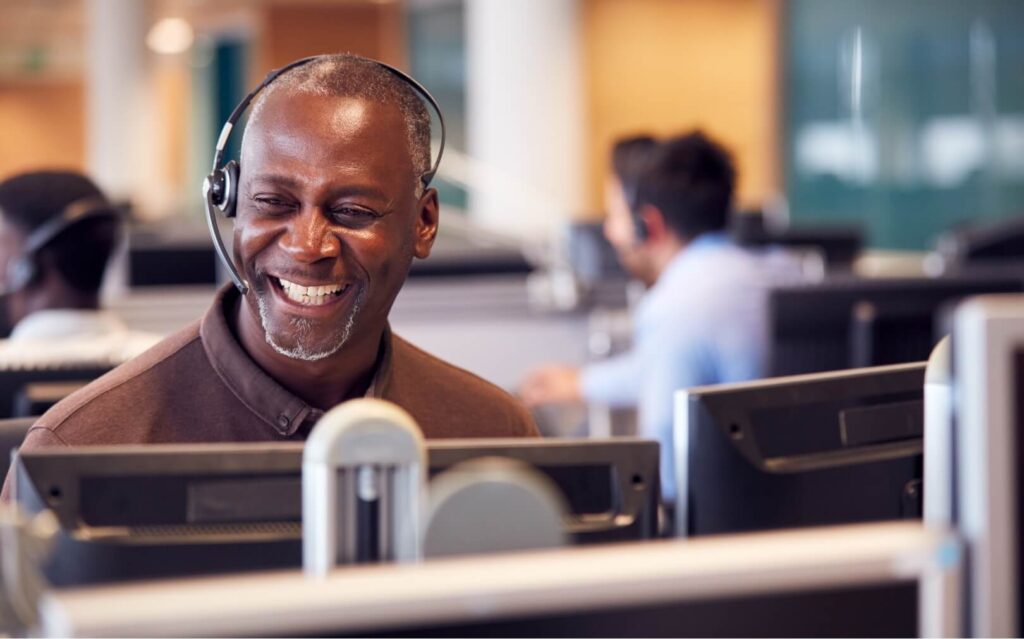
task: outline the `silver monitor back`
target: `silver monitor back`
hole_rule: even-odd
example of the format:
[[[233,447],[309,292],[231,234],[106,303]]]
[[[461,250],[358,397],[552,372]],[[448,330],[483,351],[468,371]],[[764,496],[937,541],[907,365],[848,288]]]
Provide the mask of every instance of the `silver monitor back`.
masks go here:
[[[343,568],[314,581],[294,571],[52,591],[41,602],[43,636],[337,636],[341,635],[516,636],[708,636],[719,635],[828,636],[955,636],[959,631],[959,545],[953,536],[912,523],[890,523],[565,549],[438,561],[415,566],[399,565]]]
[[[951,369],[951,339],[946,335],[934,348],[928,362],[925,378],[924,397],[924,486],[928,487],[924,492],[923,517],[926,524],[947,527],[953,526],[953,511],[955,466],[953,458],[953,411]]]

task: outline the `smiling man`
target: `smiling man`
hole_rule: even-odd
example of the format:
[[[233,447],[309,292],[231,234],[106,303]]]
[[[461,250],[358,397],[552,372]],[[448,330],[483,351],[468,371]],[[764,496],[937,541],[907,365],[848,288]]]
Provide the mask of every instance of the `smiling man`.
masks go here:
[[[377,63],[353,56],[330,56],[289,70],[258,94],[242,142],[233,261],[251,288],[243,297],[232,286],[222,289],[204,318],[55,406],[30,431],[24,447],[163,442],[262,441],[304,439],[325,410],[350,398],[369,396],[390,400],[405,408],[418,422],[426,437],[532,436],[538,433],[526,409],[508,394],[478,378],[426,354],[390,332],[386,319],[414,258],[428,257],[439,225],[437,190],[423,187],[421,178],[430,168],[430,121],[425,106],[409,86]]]

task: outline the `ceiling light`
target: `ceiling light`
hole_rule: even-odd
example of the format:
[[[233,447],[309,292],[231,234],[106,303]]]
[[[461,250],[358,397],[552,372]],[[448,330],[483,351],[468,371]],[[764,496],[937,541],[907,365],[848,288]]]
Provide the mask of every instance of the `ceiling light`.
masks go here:
[[[182,18],[163,18],[153,25],[146,37],[146,43],[149,48],[157,53],[170,55],[182,53],[190,48],[194,40],[194,33],[190,24]]]

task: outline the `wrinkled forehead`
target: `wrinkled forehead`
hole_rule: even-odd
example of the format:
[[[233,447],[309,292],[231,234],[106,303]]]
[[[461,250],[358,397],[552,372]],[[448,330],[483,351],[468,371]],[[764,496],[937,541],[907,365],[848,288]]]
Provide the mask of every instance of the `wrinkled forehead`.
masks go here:
[[[342,146],[370,142],[370,146],[388,150],[411,159],[403,115],[397,105],[358,96],[337,96],[300,92],[272,91],[252,114],[244,132],[242,150],[244,160],[247,150],[269,142],[281,142],[286,138],[311,145],[328,146],[337,144]]]

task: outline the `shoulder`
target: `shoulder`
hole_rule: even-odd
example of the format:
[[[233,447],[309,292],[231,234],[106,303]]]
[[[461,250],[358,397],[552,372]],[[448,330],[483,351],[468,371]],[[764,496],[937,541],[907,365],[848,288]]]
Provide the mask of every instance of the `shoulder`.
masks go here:
[[[70,445],[106,443],[103,432],[124,431],[123,427],[153,390],[167,386],[167,382],[188,372],[194,365],[194,357],[203,356],[197,321],[159,342],[138,356],[115,368],[59,402],[39,419],[30,431],[30,440],[41,445],[57,445],[57,441]]]
[[[524,404],[505,391],[474,374],[455,366],[428,353],[397,336],[392,335],[392,374],[385,398],[394,401],[405,408],[416,418],[427,437],[506,437],[539,436],[539,431]]]

